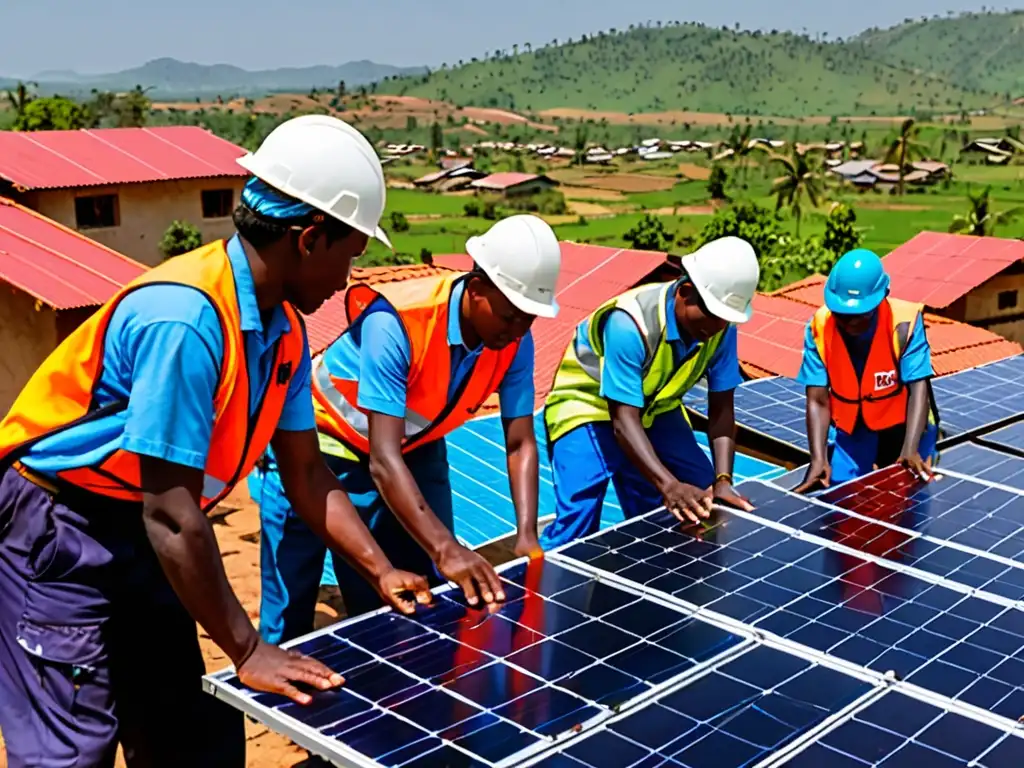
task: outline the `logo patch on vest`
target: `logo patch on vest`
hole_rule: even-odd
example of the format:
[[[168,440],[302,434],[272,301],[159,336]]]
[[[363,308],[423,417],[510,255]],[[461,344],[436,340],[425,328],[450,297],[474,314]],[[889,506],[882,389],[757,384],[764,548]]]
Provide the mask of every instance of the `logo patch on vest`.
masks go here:
[[[896,386],[897,381],[896,372],[894,369],[889,371],[881,372],[876,372],[874,375],[874,391],[876,392]]]

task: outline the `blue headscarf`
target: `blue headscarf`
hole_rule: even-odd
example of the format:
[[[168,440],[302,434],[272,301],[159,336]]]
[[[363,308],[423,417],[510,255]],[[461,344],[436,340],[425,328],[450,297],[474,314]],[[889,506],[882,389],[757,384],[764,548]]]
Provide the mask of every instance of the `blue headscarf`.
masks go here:
[[[317,210],[312,206],[288,196],[271,187],[257,177],[252,177],[242,190],[241,201],[259,216],[270,219],[283,220],[302,219]]]

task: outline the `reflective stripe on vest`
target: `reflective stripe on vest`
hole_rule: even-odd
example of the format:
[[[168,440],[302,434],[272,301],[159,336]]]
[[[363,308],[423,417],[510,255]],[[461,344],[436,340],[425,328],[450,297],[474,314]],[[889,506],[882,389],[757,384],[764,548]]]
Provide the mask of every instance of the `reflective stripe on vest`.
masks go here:
[[[586,320],[590,350],[576,345],[576,333],[568,346],[556,374],[545,408],[545,419],[549,440],[553,441],[583,424],[610,420],[609,404],[600,394],[601,360],[604,356],[601,321],[612,309],[624,310],[634,321],[644,341],[646,352],[643,370],[642,386],[645,404],[642,416],[643,425],[649,428],[657,416],[682,407],[682,398],[705,374],[711,359],[721,342],[724,332],[697,346],[677,368],[670,342],[666,338],[666,309],[668,294],[678,283],[671,282],[641,286],[612,299],[602,305]]]
[[[518,350],[518,341],[500,350],[482,349],[450,401],[448,397],[451,381],[451,353],[448,341],[449,302],[455,282],[467,278],[463,273],[450,276],[427,278],[390,284],[352,286],[346,296],[349,325],[345,333],[351,333],[365,310],[379,298],[386,300],[399,318],[409,344],[410,365],[407,377],[404,452],[444,436],[473,417],[486,400],[497,391]],[[321,357],[316,362],[312,381],[315,413],[318,430],[351,449],[354,457],[369,454],[368,413],[358,406],[358,380],[331,375],[325,360]]]
[[[253,467],[268,445],[283,408],[292,374],[297,370],[304,354],[304,332],[300,315],[287,304],[282,305],[291,329],[276,343],[273,373],[255,413],[250,415],[249,384],[244,341],[233,274],[224,241],[218,241],[154,267],[124,287],[57,347],[34,373],[0,425],[0,461],[14,462],[41,440],[78,424],[122,412],[128,405],[123,400],[97,409],[92,402],[94,389],[102,374],[105,336],[109,321],[122,299],[135,290],[150,284],[174,284],[195,287],[210,301],[218,316],[224,340],[223,359],[213,403],[214,419],[200,500],[203,510],[211,510]],[[70,466],[57,472],[55,479],[91,492],[125,501],[142,501],[141,474],[138,455],[117,449],[94,465]]]
[[[889,298],[880,304],[875,328],[862,374],[859,379],[842,336],[830,311],[824,306],[816,312],[811,322],[812,335],[828,376],[832,423],[848,435],[854,432],[859,416],[871,431],[880,431],[905,424],[909,392],[901,378],[900,362],[916,322],[922,311],[922,305]]]

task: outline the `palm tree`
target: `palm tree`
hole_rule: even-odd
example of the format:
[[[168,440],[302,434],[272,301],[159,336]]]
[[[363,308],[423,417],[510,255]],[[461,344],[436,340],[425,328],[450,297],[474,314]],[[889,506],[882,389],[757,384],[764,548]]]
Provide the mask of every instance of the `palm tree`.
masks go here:
[[[1024,211],[1024,206],[1016,206],[996,213],[990,209],[990,185],[980,193],[975,195],[968,191],[969,209],[966,215],[959,215],[955,216],[949,228],[950,233],[958,233],[981,237],[993,235],[997,226],[1002,226],[1009,223]]]
[[[795,235],[799,237],[804,197],[815,208],[819,206],[822,199],[825,185],[819,164],[812,161],[816,154],[812,152],[799,152],[794,145],[790,155],[770,154],[769,161],[779,165],[783,173],[774,180],[771,192],[776,195],[776,211],[786,206],[794,217],[796,224]]]
[[[8,90],[7,95],[8,100],[15,111],[17,116],[20,117],[28,105],[35,97],[31,90],[37,88],[38,84],[33,82],[27,83],[19,81],[14,91]]]
[[[727,158],[734,162],[745,177],[746,161],[752,148],[750,143],[752,128],[751,124],[747,123],[740,127],[735,125],[728,139],[723,142],[723,149],[712,159],[719,161]]]
[[[894,163],[898,165],[898,181],[896,190],[898,195],[903,195],[905,188],[904,180],[907,165],[918,159],[923,159],[927,150],[919,140],[919,129],[913,118],[907,118],[902,124],[899,133],[890,142],[885,158],[885,163]]]

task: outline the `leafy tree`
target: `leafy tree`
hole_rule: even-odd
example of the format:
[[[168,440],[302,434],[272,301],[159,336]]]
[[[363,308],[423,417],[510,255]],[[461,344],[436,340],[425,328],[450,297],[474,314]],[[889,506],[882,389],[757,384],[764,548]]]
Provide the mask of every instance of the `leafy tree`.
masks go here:
[[[739,237],[749,242],[754,249],[762,266],[762,285],[765,281],[764,268],[766,260],[772,258],[785,241],[784,234],[776,214],[752,201],[741,201],[717,213],[702,229],[695,242],[696,247],[725,236]]]
[[[26,83],[19,81],[14,90],[7,90],[7,96],[8,100],[18,116],[22,115],[25,109],[36,97],[31,90],[39,86],[35,83]]]
[[[476,201],[470,201],[465,204],[463,210],[466,217],[479,217],[481,214],[480,204]]]
[[[711,169],[707,184],[707,190],[711,200],[723,200],[727,201],[729,199],[725,191],[728,176],[726,171],[720,163],[714,163]]]
[[[436,121],[431,125],[430,142],[431,151],[435,157],[436,157],[444,145],[444,140],[443,129],[440,123]]]
[[[202,236],[197,227],[187,221],[181,220],[175,220],[169,226],[163,235],[158,246],[165,260],[194,250],[202,245]]]
[[[484,204],[481,210],[481,215],[483,219],[493,221],[498,218],[497,203],[493,200],[487,200]]]
[[[70,99],[58,96],[52,97],[34,98],[25,105],[16,118],[13,130],[22,131],[75,130],[87,127],[90,123],[89,113],[82,105]]]
[[[949,228],[950,232],[983,237],[993,235],[997,227],[1009,223],[1019,216],[1024,210],[1024,206],[1017,206],[997,212],[991,210],[990,189],[988,185],[982,192],[976,195],[968,191],[969,209],[965,215],[956,215]]]
[[[406,232],[410,229],[410,225],[405,215],[399,211],[393,211],[390,215],[390,227],[393,232]]]
[[[837,258],[861,245],[863,238],[862,232],[856,228],[856,214],[854,209],[842,203],[833,203],[825,222],[825,230],[821,243],[823,248],[833,254]]]
[[[136,87],[117,99],[118,127],[145,127],[152,107],[151,99],[146,95],[152,88],[143,89],[141,85],[136,85]]]
[[[640,221],[623,235],[623,239],[636,250],[653,251],[665,251],[673,239],[666,231],[663,223],[660,219],[646,213]]]

